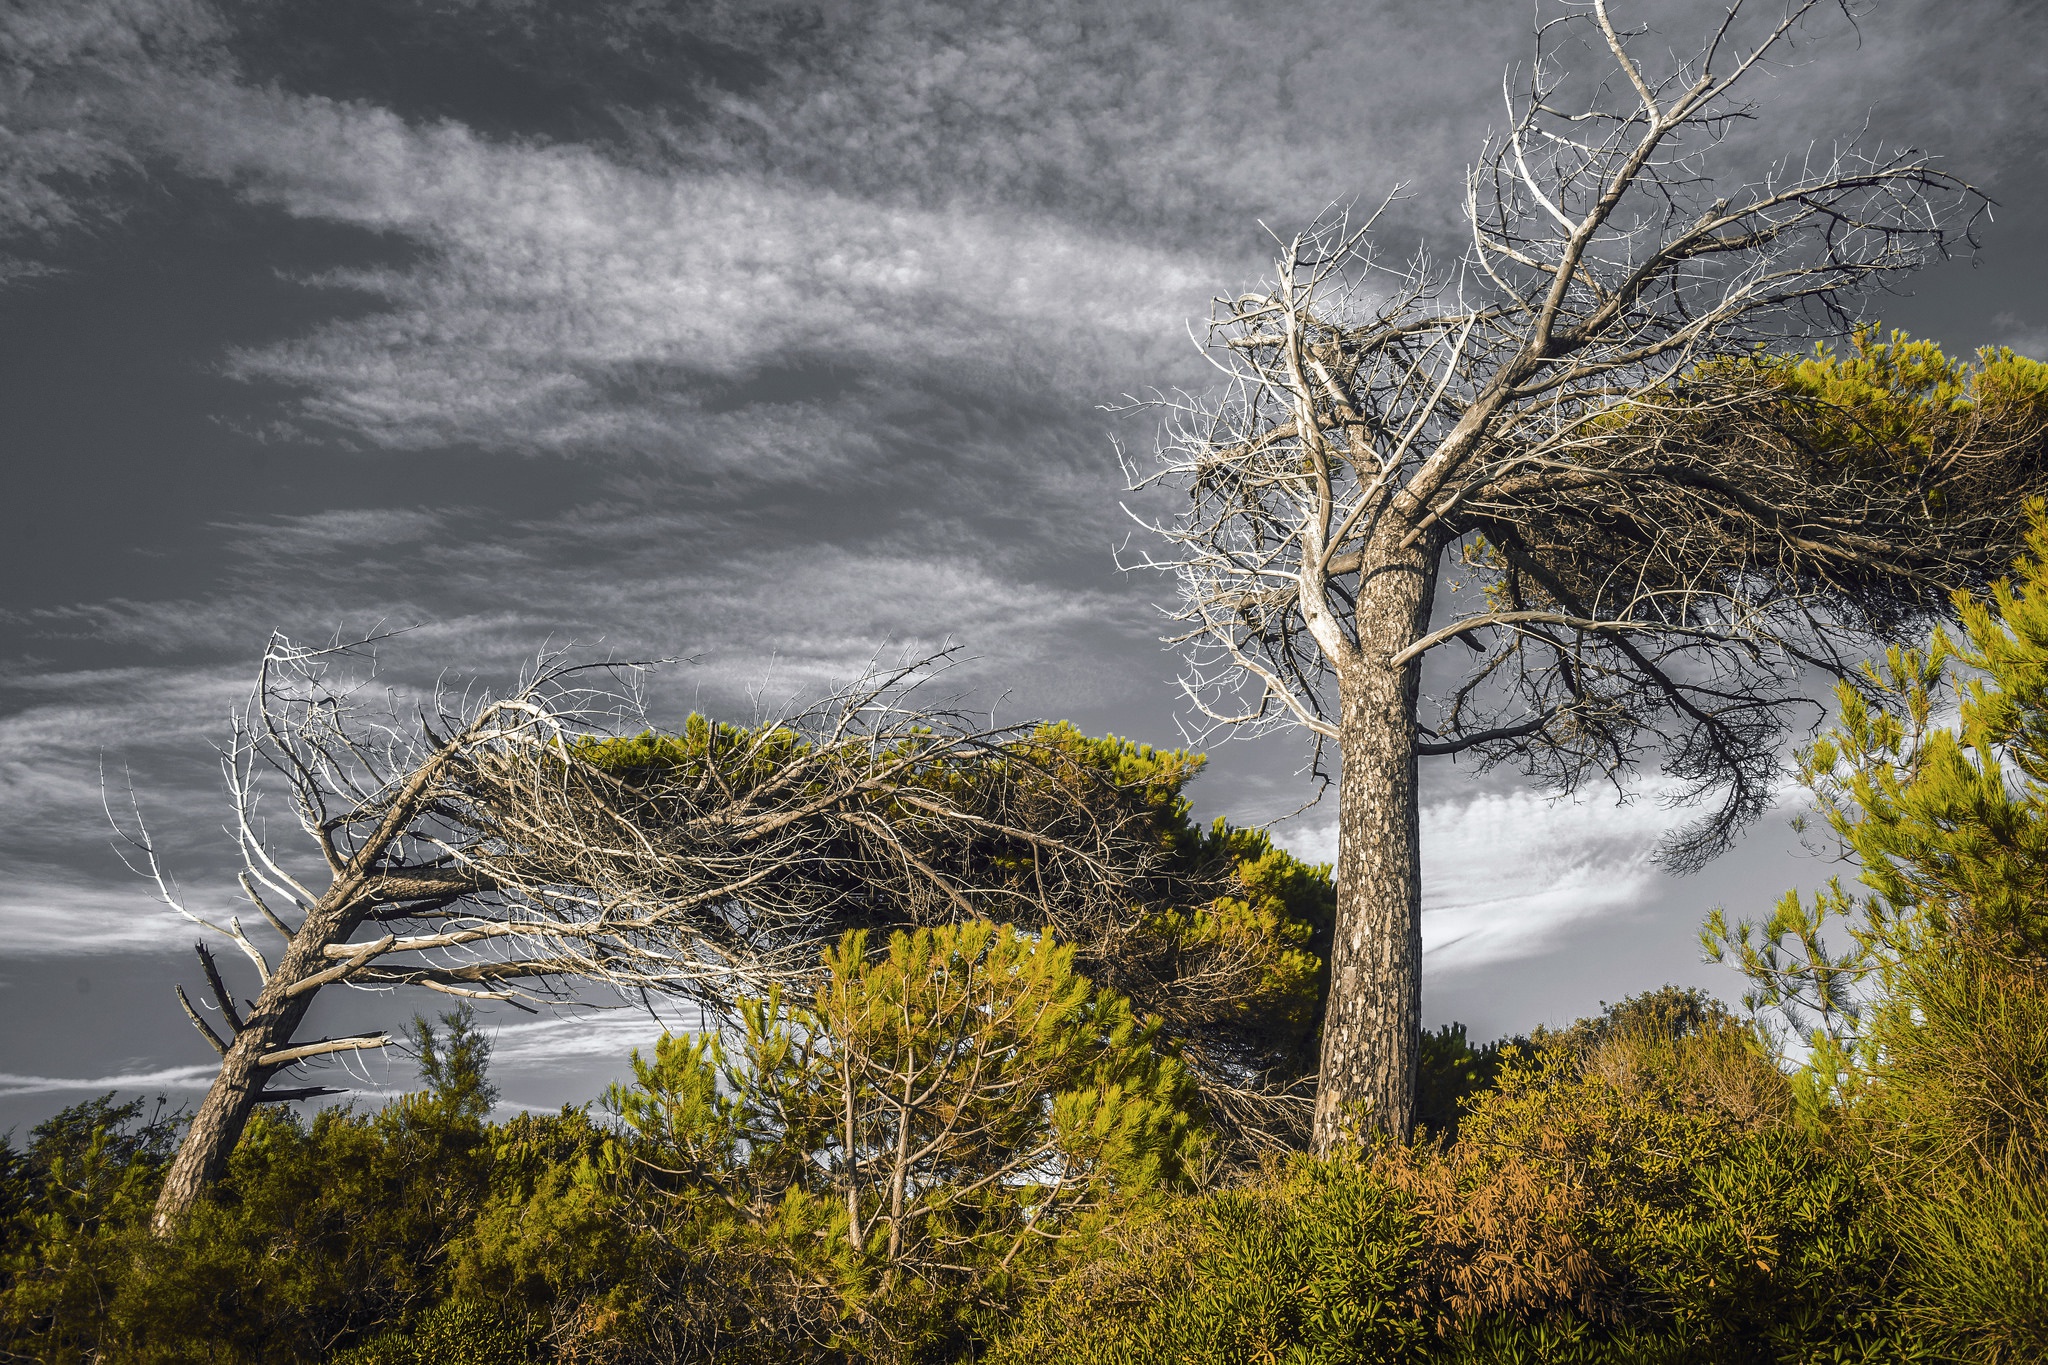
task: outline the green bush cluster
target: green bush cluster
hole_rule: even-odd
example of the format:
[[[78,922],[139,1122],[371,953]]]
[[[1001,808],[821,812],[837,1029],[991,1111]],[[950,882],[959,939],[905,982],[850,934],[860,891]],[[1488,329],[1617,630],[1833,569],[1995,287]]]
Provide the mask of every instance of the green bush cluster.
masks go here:
[[[1467,1101],[1456,1144],[1424,1143],[1287,1163],[1251,1189],[1207,1193],[1142,1228],[1120,1228],[1037,1297],[995,1358],[1012,1362],[1316,1362],[1442,1361],[1701,1362],[1937,1359],[1926,1333],[1901,1307],[1897,1239],[1886,1227],[1884,1190],[1865,1162],[1800,1129],[1789,1083],[1748,1029],[1725,1017],[1677,1035],[1626,1021],[1645,1002],[1633,1001],[1570,1033],[1504,1052],[1495,1086]]]

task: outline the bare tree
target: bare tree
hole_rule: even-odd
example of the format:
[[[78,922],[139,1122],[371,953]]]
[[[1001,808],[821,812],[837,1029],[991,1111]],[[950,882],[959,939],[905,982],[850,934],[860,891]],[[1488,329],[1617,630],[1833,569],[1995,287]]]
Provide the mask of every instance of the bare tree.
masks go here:
[[[137,816],[128,840],[165,902],[246,955],[262,987],[240,1008],[205,944],[197,949],[218,1027],[178,989],[189,1018],[223,1060],[167,1176],[155,1215],[159,1233],[172,1232],[224,1165],[256,1104],[336,1093],[322,1086],[273,1084],[305,1062],[390,1044],[383,1032],[301,1041],[296,1035],[315,996],[324,987],[410,988],[531,1007],[592,984],[630,995],[650,990],[727,1010],[735,996],[817,972],[820,943],[859,923],[964,917],[1015,888],[978,885],[926,861],[944,831],[994,832],[1036,848],[1038,900],[1077,885],[1096,895],[1116,882],[1117,829],[1070,819],[1060,840],[1005,823],[1001,776],[1015,766],[1014,731],[977,730],[909,702],[917,667],[873,675],[806,712],[752,728],[706,726],[684,760],[633,767],[631,741],[605,748],[599,739],[644,724],[627,678],[545,657],[509,697],[439,695],[409,719],[368,687],[366,642],[313,649],[273,636],[249,701],[235,714],[223,763],[246,898],[284,945],[275,965],[235,918],[206,918],[187,907]],[[264,779],[280,781],[315,858],[299,869],[266,841],[260,808]]]
[[[1376,219],[1327,218],[1286,245],[1272,286],[1216,302],[1209,344],[1228,382],[1213,399],[1169,399],[1161,467],[1132,484],[1169,483],[1191,496],[1163,534],[1172,552],[1146,561],[1178,575],[1187,693],[1215,727],[1300,726],[1338,750],[1338,915],[1314,1130],[1325,1148],[1351,1123],[1402,1134],[1413,1107],[1421,1003],[1417,757],[1468,752],[1570,790],[1591,776],[1619,780],[1655,755],[1689,802],[1718,792],[1719,804],[1665,850],[1674,866],[1696,867],[1766,806],[1806,669],[1841,675],[1865,645],[1907,631],[2001,569],[2018,542],[2023,496],[2046,485],[2037,407],[1997,409],[1916,451],[1868,431],[1836,449],[1811,439],[1817,400],[1791,392],[1770,347],[1848,328],[1857,296],[1969,239],[1982,198],[1921,155],[1838,147],[1772,165],[1739,187],[1715,183],[1709,161],[1756,113],[1735,88],[1779,59],[1821,0],[1790,0],[1767,15],[1733,0],[1695,54],[1655,69],[1637,54],[1651,46],[1596,0],[1553,6],[1537,26],[1533,66],[1503,83],[1509,123],[1467,178],[1468,245],[1447,269],[1423,257],[1391,269],[1373,252]],[[1442,696],[1422,696],[1423,659],[1451,643],[1473,652],[1473,667]]]

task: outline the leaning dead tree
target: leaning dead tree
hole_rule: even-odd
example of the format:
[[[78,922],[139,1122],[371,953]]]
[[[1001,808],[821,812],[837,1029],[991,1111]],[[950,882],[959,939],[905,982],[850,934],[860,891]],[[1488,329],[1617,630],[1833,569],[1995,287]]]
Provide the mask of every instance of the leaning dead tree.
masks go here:
[[[1923,430],[1891,430],[1809,383],[1777,347],[1849,329],[1858,296],[1968,240],[1982,199],[1920,154],[1840,146],[1772,165],[1739,184],[1716,181],[1712,162],[1756,116],[1737,88],[1780,57],[1821,0],[1728,5],[1695,55],[1655,66],[1638,53],[1668,51],[1597,1],[1559,6],[1537,28],[1534,65],[1504,83],[1509,119],[1466,183],[1467,244],[1452,264],[1391,267],[1374,253],[1374,221],[1325,220],[1286,245],[1272,285],[1216,302],[1210,352],[1227,381],[1215,398],[1171,400],[1160,469],[1132,481],[1186,490],[1185,510],[1158,530],[1172,550],[1147,562],[1177,574],[1189,696],[1216,727],[1303,726],[1340,756],[1337,923],[1314,1134],[1325,1147],[1351,1124],[1404,1133],[1415,1096],[1421,965],[1417,758],[1460,753],[1518,766],[1559,792],[1659,761],[1684,802],[1719,801],[1665,851],[1676,867],[1696,867],[1766,806],[1808,670],[1841,675],[1868,644],[1900,636],[2001,571],[2018,543],[2025,495],[2048,487],[2040,402],[1988,398]],[[1444,689],[1424,696],[1424,663],[1449,645],[1470,668],[1432,667]],[[1872,385],[1905,384],[1876,366]]]
[[[408,714],[371,687],[370,640],[318,649],[272,637],[249,699],[234,715],[222,762],[245,897],[264,927],[194,910],[168,877],[138,814],[128,834],[137,869],[153,879],[162,900],[245,956],[260,989],[240,1005],[206,943],[196,949],[209,1000],[177,997],[222,1064],[168,1173],[155,1216],[159,1232],[171,1232],[224,1166],[256,1105],[339,1092],[293,1078],[306,1063],[390,1045],[386,1033],[301,1039],[307,1011],[321,989],[420,990],[531,1009],[598,990],[692,1001],[713,1016],[729,1015],[737,997],[819,973],[822,947],[845,933],[991,919],[1049,931],[1076,948],[1089,973],[1168,1025],[1227,1136],[1248,1150],[1292,1131],[1295,1098],[1263,1073],[1257,1048],[1237,1038],[1228,1008],[1267,967],[1226,941],[1187,945],[1162,934],[1145,907],[1204,902],[1229,891],[1223,869],[1172,867],[1147,793],[1079,760],[1044,727],[986,728],[917,701],[933,660],[871,675],[804,711],[741,727],[693,717],[679,734],[647,729],[626,669],[545,658],[508,697],[438,695]],[[284,797],[303,841],[296,856],[268,841],[262,805],[267,787]]]
[[[628,688],[590,685],[616,676],[547,659],[508,697],[439,696],[407,718],[367,687],[365,644],[311,649],[274,636],[222,755],[243,893],[276,946],[267,952],[236,918],[198,914],[168,878],[139,818],[129,836],[138,869],[154,879],[164,901],[242,953],[261,987],[240,1005],[204,943],[197,952],[211,1002],[179,1001],[222,1062],[167,1176],[155,1215],[159,1232],[172,1231],[224,1165],[256,1105],[335,1092],[286,1079],[307,1062],[390,1044],[384,1033],[302,1039],[298,1031],[317,993],[329,987],[409,988],[530,1007],[592,985],[631,995],[648,990],[723,1010],[737,994],[818,970],[820,942],[861,922],[941,917],[985,908],[968,868],[936,869],[926,859],[945,831],[995,832],[1037,850],[1039,886],[1113,887],[1119,831],[1081,818],[1054,840],[1004,822],[1000,777],[1016,765],[1004,749],[1014,732],[977,731],[908,702],[915,669],[871,677],[804,714],[746,729],[711,726],[667,743],[684,761],[635,765],[635,752],[664,748],[650,736],[605,740],[640,721]],[[281,788],[307,847],[295,858],[268,842],[261,806],[266,782]]]

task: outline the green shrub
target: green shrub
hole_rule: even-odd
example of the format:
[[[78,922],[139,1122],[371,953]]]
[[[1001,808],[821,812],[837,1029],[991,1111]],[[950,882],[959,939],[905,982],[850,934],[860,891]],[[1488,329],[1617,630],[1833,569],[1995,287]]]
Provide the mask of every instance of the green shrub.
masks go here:
[[[1886,1270],[1895,1248],[1882,1234],[1877,1192],[1854,1155],[1831,1151],[1793,1122],[1793,1089],[1750,1032],[1721,1012],[1667,990],[1635,998],[1503,1061],[1497,1087],[1470,1103],[1455,1146],[1387,1151],[1378,1165],[1414,1198],[1423,1231],[1423,1284],[1455,1356],[1480,1360],[1514,1342],[1527,1358],[1703,1361],[1801,1359],[1831,1351],[1898,1350],[1907,1337],[1887,1306]]]
[[[1869,893],[1856,895],[1836,881],[1810,901],[1791,893],[1764,922],[1729,925],[1719,913],[1706,926],[1709,948],[1734,957],[1751,982],[1750,1003],[1813,1031],[1801,1089],[1820,1141],[1863,1153],[1884,1198],[1874,1216],[1898,1236],[1897,1312],[1962,1359],[1998,1362],[2048,1358],[2048,824],[2048,524],[2036,505],[2027,556],[1983,599],[1958,598],[1960,637],[1937,631],[1926,651],[1894,650],[1854,688],[1840,688],[1840,721],[1801,758],[1825,820]]]
[[[1794,1090],[1749,1029],[1685,991],[1633,998],[1532,1047],[1503,1049],[1496,1086],[1469,1099],[1456,1143],[1431,1140],[1321,1162],[1299,1161],[1246,1188],[1177,1202],[1168,1213],[1106,1228],[1066,1272],[1042,1290],[993,1358],[1067,1365],[1126,1362],[1446,1360],[1746,1365],[1750,1362],[1932,1360],[1931,1348],[1898,1307],[1897,1242],[1886,1234],[1883,1197],[1860,1155],[1795,1122]]]
[[[1178,1203],[1168,1212],[1103,1236],[1065,1277],[1047,1286],[991,1357],[992,1361],[1052,1365],[1234,1365],[1248,1360],[1292,1365],[1372,1365],[1424,1359],[1432,1335],[1413,1300],[1419,1234],[1406,1199],[1353,1157],[1327,1161],[1296,1160],[1269,1182]]]
[[[1901,1229],[1904,1312],[1927,1331],[1955,1339],[1969,1359],[2000,1363],[2048,1359],[2048,969],[1951,946],[1915,957],[1896,972],[1894,994],[1875,1010],[1869,1052],[1873,1059],[1857,1108],[1858,1135],[1879,1152],[1890,1197],[1884,1214]]]
[[[1504,1039],[1476,1046],[1470,1044],[1464,1024],[1455,1022],[1422,1033],[1418,1059],[1416,1126],[1422,1133],[1454,1142],[1464,1104],[1494,1086],[1506,1050],[1513,1045],[1527,1045],[1528,1039]]]
[[[330,1357],[334,1365],[522,1365],[534,1358],[525,1324],[510,1322],[495,1308],[471,1299],[453,1299],[426,1311],[408,1334],[388,1333]]]
[[[169,1148],[126,1105],[91,1115],[71,1110],[51,1122],[49,1171],[13,1225],[0,1293],[0,1350],[39,1361],[313,1361],[363,1336],[413,1321],[441,1298],[447,1251],[484,1197],[490,1173],[484,1118],[492,1098],[483,1078],[489,1044],[457,1013],[442,1033],[415,1025],[430,1087],[369,1116],[337,1107],[305,1121],[290,1113],[259,1112],[232,1156],[228,1174],[173,1240],[150,1234],[149,1213]]]

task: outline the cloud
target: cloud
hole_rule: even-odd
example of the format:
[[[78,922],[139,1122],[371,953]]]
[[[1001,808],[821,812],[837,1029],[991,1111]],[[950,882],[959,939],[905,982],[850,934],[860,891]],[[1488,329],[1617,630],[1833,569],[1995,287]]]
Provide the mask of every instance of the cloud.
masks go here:
[[[193,747],[213,738],[229,707],[247,692],[248,678],[223,669],[186,667],[170,670],[129,667],[116,669],[61,669],[17,672],[0,680],[0,691],[21,698],[16,708],[0,716],[0,824],[12,839],[27,833],[45,833],[50,811],[63,810],[67,821],[75,808],[100,805],[100,758],[108,756],[111,787],[121,789],[123,753],[139,739],[149,746]]]
[[[1528,790],[1477,790],[1428,801],[1421,812],[1425,970],[1433,976],[1453,975],[1485,964],[1539,955],[1567,930],[1586,921],[1631,912],[1650,900],[1664,876],[1651,861],[1663,836],[1686,817],[1660,804],[1653,784],[1644,783],[1626,805],[1600,799],[1555,801]],[[1334,862],[1338,843],[1333,819],[1275,830],[1289,850],[1311,862]]]
[[[474,59],[526,80],[545,72],[554,103],[574,98],[629,132],[590,140],[491,134],[485,108],[435,117],[261,80],[264,50],[196,0],[94,0],[74,10],[43,0],[0,28],[0,49],[33,75],[13,95],[54,151],[18,150],[0,209],[25,228],[52,231],[76,217],[57,187],[155,156],[297,217],[365,229],[417,247],[413,264],[308,275],[378,307],[228,356],[230,373],[289,387],[298,431],[381,447],[661,455],[722,478],[807,477],[836,462],[879,463],[877,410],[904,394],[923,394],[905,419],[997,389],[1037,393],[1069,417],[1130,385],[1197,378],[1181,329],[1210,295],[1260,271],[1257,219],[1284,231],[1332,203],[1414,182],[1396,232],[1446,228],[1469,161],[1496,112],[1499,71],[1526,56],[1526,21],[1480,6],[1310,3],[1273,16],[1223,4],[1143,3],[1084,14],[1049,0],[991,10],[921,1],[816,11],[806,26],[759,7],[476,6]],[[1770,145],[1851,131],[1877,101],[1884,131],[1960,141],[1962,162],[2041,119],[2031,91],[2044,23],[2024,7],[1990,5],[1932,23],[1925,3],[1876,9],[1859,32],[1831,19],[1776,82],[1757,81]],[[398,5],[374,11],[386,47],[451,42],[442,20]],[[2004,73],[1982,79],[1984,36],[1994,31]],[[1681,11],[1662,26],[1682,48],[1698,17]],[[824,411],[849,438],[808,441]],[[291,30],[290,6],[248,28]]]
[[[122,203],[114,182],[139,180],[142,168],[134,95],[171,75],[187,76],[218,67],[217,42],[224,32],[214,11],[200,0],[18,0],[0,11],[0,247],[45,248],[65,232],[118,213]],[[48,263],[0,253],[0,287],[50,274]]]
[[[701,1031],[706,1023],[694,1008],[677,1007],[671,1002],[657,1002],[662,1008],[658,1019],[640,1008],[610,1009],[524,1023],[499,1025],[491,1030],[493,1068],[527,1068],[598,1059],[623,1069],[633,1048],[649,1050],[664,1031],[679,1033]]]
[[[2048,357],[2048,326],[2027,319],[2009,311],[1996,314],[1991,320],[1992,338],[1989,344],[2007,346],[2023,355],[2034,358]]]
[[[151,885],[122,866],[103,799],[131,833],[135,816],[127,805],[131,789],[153,840],[164,852],[167,871],[182,880],[190,906],[201,915],[234,915],[246,912],[225,866],[231,850],[221,827],[225,812],[214,745],[222,736],[227,711],[246,697],[251,674],[237,665],[15,670],[0,681],[0,692],[16,705],[0,717],[0,853],[11,873],[0,889],[0,938],[9,954],[40,957],[125,951],[191,940],[195,927],[155,900]]]
[[[1429,804],[1423,811],[1422,836],[1425,863],[1424,936],[1426,966],[1435,973],[1452,973],[1486,963],[1535,955],[1564,929],[1586,920],[1632,911],[1646,902],[1661,875],[1651,861],[1664,834],[1685,819],[1642,791],[1626,806],[1607,801],[1551,801],[1533,792],[1485,792]]]
[[[826,7],[808,31],[770,33],[735,6],[710,25],[710,34],[760,54],[766,78],[709,98],[709,117],[671,133],[671,145],[688,155],[736,166],[771,165],[792,176],[882,200],[937,205],[967,199],[1038,207],[1121,234],[1206,248],[1220,237],[1233,253],[1255,239],[1255,218],[1282,224],[1358,194],[1376,196],[1454,157],[1473,123],[1487,117],[1476,101],[1522,45],[1523,27],[1472,5],[1307,3],[1277,14],[1224,4],[1154,0],[1082,11],[1056,0],[985,9],[914,0],[882,7]]]
[[[1777,72],[1762,100],[1771,127],[1786,152],[1800,152],[1812,140],[1823,146],[1868,127],[1868,138],[1919,149],[1952,170],[1996,192],[2009,174],[2032,180],[2037,173],[2039,140],[2048,116],[2037,96],[2048,74],[2048,12],[2024,0],[1992,0],[1961,7],[1938,0],[1890,0],[1863,9],[1852,28],[1830,14]]]
[[[744,10],[712,10],[700,35],[756,54],[768,75],[741,92],[705,90],[696,123],[659,119],[658,152],[627,159],[609,146],[489,138],[456,121],[416,123],[377,106],[207,80],[188,81],[156,136],[188,171],[233,183],[249,200],[418,242],[427,255],[411,267],[329,272],[319,280],[382,300],[381,309],[230,357],[231,374],[289,385],[311,430],[388,447],[661,454],[723,476],[800,477],[864,453],[862,441],[808,442],[786,428],[824,407],[844,430],[876,434],[875,407],[888,396],[920,391],[942,405],[1004,387],[1068,395],[1070,413],[1132,384],[1193,377],[1179,336],[1210,293],[1259,268],[1243,230],[1262,211],[1282,227],[1405,175],[1422,183],[1404,216],[1441,227],[1490,113],[1495,72],[1521,55],[1523,32],[1472,6],[1314,7],[1288,15],[1303,44],[1223,7],[1160,6],[1080,24],[1060,5],[994,14],[910,2],[843,19],[828,9],[808,35],[769,34]],[[1887,13],[1852,60],[1833,28],[1796,53],[1817,71],[1758,90],[1769,110],[1764,155],[1854,127],[1879,92],[1891,132],[1968,131],[1933,94],[1978,25],[1946,23],[1926,54],[1923,32]],[[1986,95],[1972,107],[2001,128],[2036,116]]]
[[[90,882],[62,869],[21,867],[0,892],[0,940],[10,958],[73,958],[83,955],[125,952],[191,942],[201,931],[154,899],[150,885],[137,877],[126,883]]]
[[[734,175],[660,175],[618,165],[590,148],[491,144],[458,125],[412,128],[386,112],[270,93],[238,92],[184,131],[184,160],[292,213],[408,235],[432,247],[431,259],[408,270],[334,272],[324,280],[384,299],[386,310],[231,357],[233,375],[280,381],[303,393],[301,414],[328,429],[381,445],[423,448],[473,442],[501,450],[674,454],[703,469],[781,471],[848,454],[800,441],[773,407],[778,388],[798,410],[831,401],[842,429],[873,433],[862,412],[938,370],[955,385],[1073,384],[1112,357],[1152,348],[1200,304],[1216,267],[1200,258],[1157,252],[1039,215],[894,208],[778,180]]]
[[[158,602],[119,599],[21,615],[18,622],[54,637],[88,639],[123,649],[204,650],[253,656],[268,628],[320,639],[342,624],[415,627],[384,646],[385,676],[396,685],[426,689],[452,663],[466,676],[505,682],[545,641],[698,659],[678,674],[730,700],[772,668],[795,686],[835,688],[876,655],[965,641],[986,674],[1001,675],[1106,641],[1148,641],[1158,630],[1145,599],[1151,583],[1115,577],[1108,560],[1107,505],[1092,523],[1056,501],[1025,500],[1062,525],[1002,537],[937,495],[930,515],[895,520],[891,509],[826,500],[795,512],[810,534],[792,542],[784,510],[697,512],[660,487],[644,501],[597,500],[544,518],[511,521],[482,508],[350,510],[237,522],[219,528],[236,564],[231,592]],[[0,726],[18,725],[23,757],[56,753],[94,734],[161,734],[182,744],[213,738],[218,717],[247,690],[246,662],[183,681],[153,704],[180,711],[179,724],[162,724],[145,699],[153,670],[35,675],[18,685],[52,701]],[[119,697],[135,710],[117,716],[97,708]],[[213,710],[202,722],[182,709],[201,700]]]
[[[98,1091],[140,1089],[203,1090],[210,1086],[218,1070],[216,1063],[120,1073],[89,1078],[61,1078],[0,1072],[0,1096],[17,1096],[78,1091]]]

